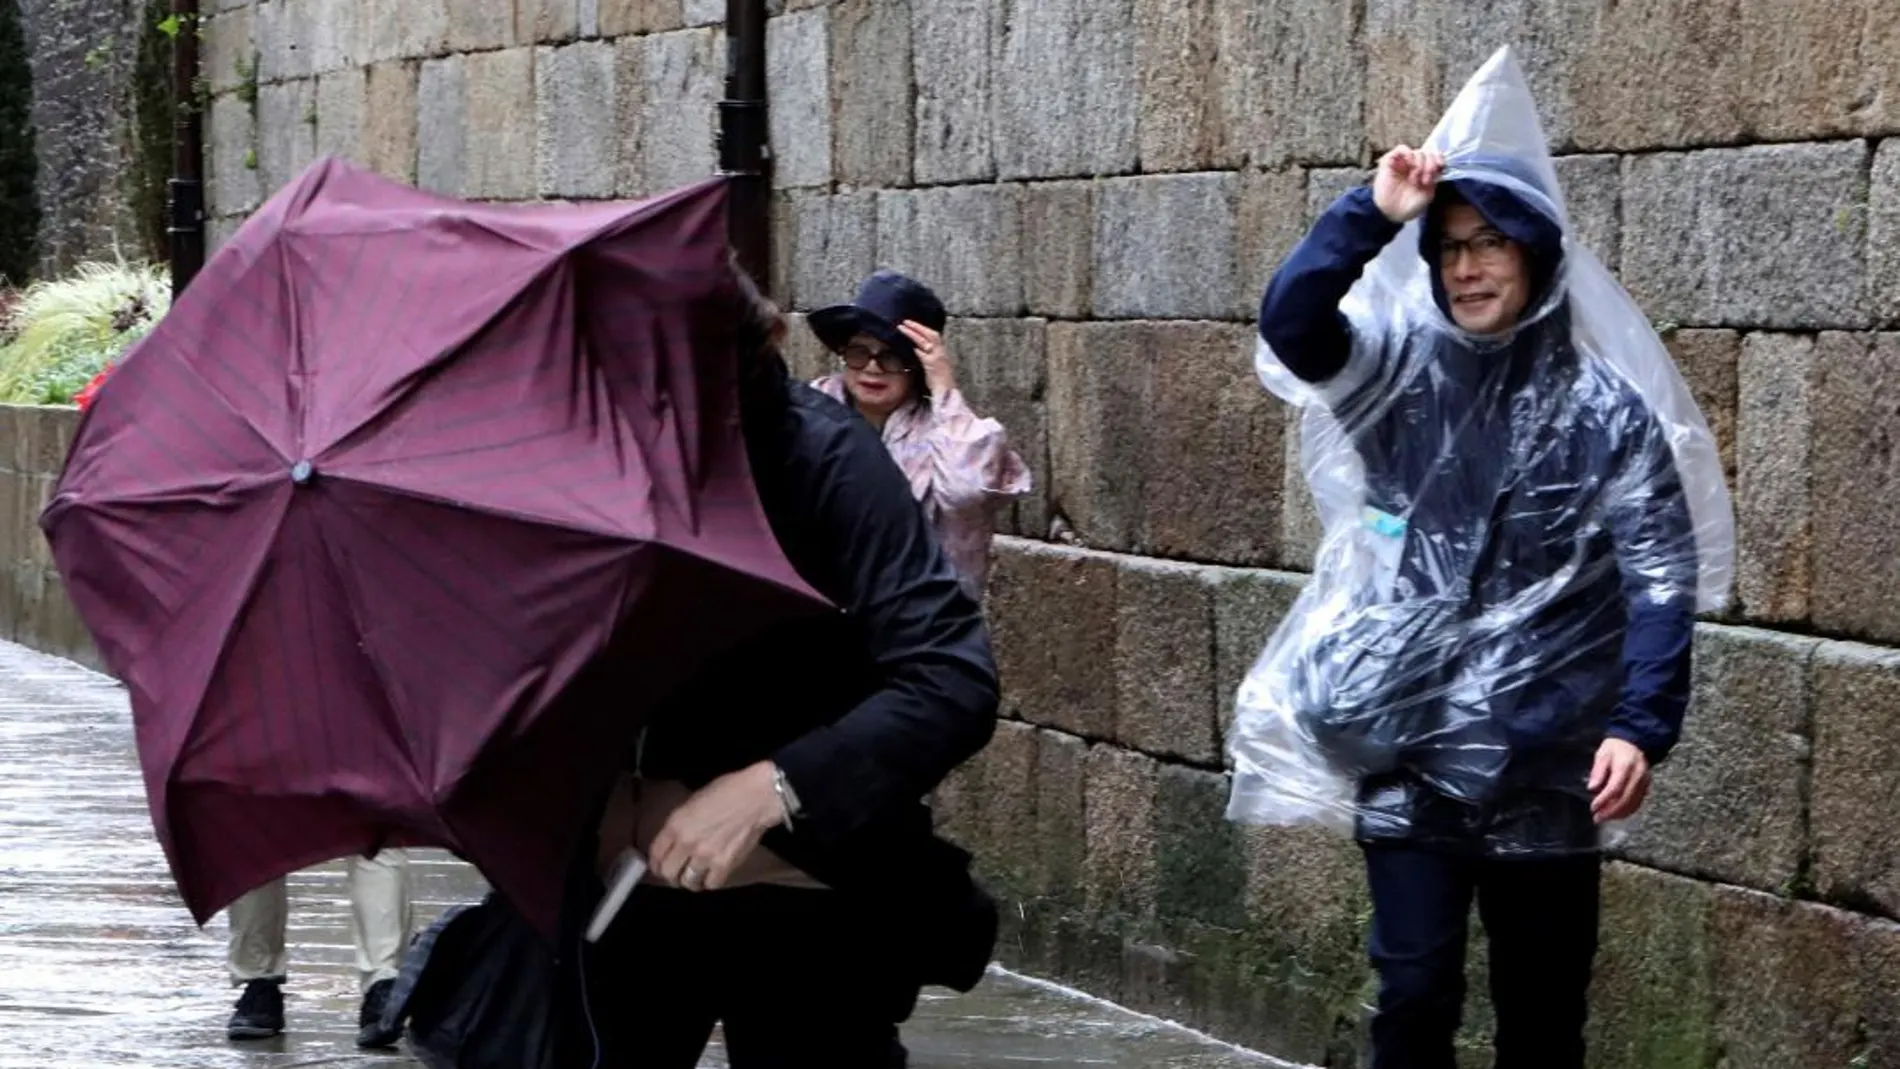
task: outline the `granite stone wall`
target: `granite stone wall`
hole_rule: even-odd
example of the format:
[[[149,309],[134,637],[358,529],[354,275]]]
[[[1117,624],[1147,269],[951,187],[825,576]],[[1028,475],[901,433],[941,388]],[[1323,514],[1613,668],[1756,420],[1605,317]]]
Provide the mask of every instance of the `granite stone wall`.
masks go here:
[[[39,237],[40,275],[55,275],[82,261],[151,257],[152,222],[142,217],[137,73],[140,44],[148,33],[146,0],[19,0],[34,82],[33,120],[38,168],[37,190],[42,213]]]
[[[1289,414],[1252,381],[1249,318],[1262,283],[1311,219],[1395,140],[1422,138],[1456,86],[1499,44],[1517,44],[1541,100],[1578,230],[1662,329],[1723,444],[1740,518],[1740,580],[1733,607],[1700,628],[1695,701],[1685,741],[1608,875],[1591,1060],[1605,1069],[1900,1066],[1900,454],[1900,23],[1884,0],[785,0],[768,32],[776,187],[774,293],[797,312],[842,299],[876,265],[919,273],[947,299],[960,374],[978,408],[1004,417],[1038,476],[1038,492],[1008,515],[989,597],[1009,716],[992,747],[940,792],[941,815],[1008,902],[1003,958],[1294,1060],[1346,1067],[1363,1057],[1365,895],[1355,850],[1323,835],[1227,825],[1222,744],[1235,685],[1297,592],[1316,534]],[[480,199],[589,198],[648,194],[709,174],[724,52],[718,1],[683,0],[210,0],[205,52],[212,206],[222,234],[320,153],[340,153],[405,181]],[[68,626],[14,593],[13,635],[74,646]],[[23,509],[50,471],[37,447],[16,447],[14,480]],[[20,514],[12,572],[57,593]],[[1477,1066],[1490,1012],[1473,984],[1467,1054]],[[795,362],[816,373],[827,357],[796,329]]]

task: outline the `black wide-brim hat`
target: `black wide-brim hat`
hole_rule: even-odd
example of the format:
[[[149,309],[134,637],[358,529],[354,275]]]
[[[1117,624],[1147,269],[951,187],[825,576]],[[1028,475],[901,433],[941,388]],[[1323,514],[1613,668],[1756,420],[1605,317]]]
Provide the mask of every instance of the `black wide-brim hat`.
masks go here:
[[[913,321],[940,333],[947,323],[947,313],[940,299],[924,284],[894,271],[880,270],[864,280],[854,301],[817,310],[809,314],[807,321],[814,333],[828,349],[838,353],[856,334],[865,333],[877,338],[902,357],[908,367],[918,367],[914,344],[897,326],[905,320]]]

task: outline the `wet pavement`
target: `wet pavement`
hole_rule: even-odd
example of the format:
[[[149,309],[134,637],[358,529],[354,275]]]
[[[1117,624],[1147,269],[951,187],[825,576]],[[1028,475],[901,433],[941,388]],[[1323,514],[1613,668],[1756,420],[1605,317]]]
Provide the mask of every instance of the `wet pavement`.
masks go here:
[[[402,1054],[366,1055],[353,1047],[357,995],[341,865],[331,865],[291,877],[291,977],[286,989],[289,1032],[275,1041],[228,1043],[222,1031],[235,995],[225,980],[223,918],[200,931],[179,903],[161,853],[151,835],[124,692],[109,680],[67,662],[0,642],[0,1069],[125,1065],[274,1069],[416,1065]],[[1145,1067],[1149,1069],[1221,1069],[1284,1065],[1069,992],[998,971],[973,995],[929,992],[904,1034],[918,1069]],[[448,906],[478,898],[484,885],[470,868],[438,852],[413,855],[419,922],[425,924]],[[716,1046],[702,1066],[727,1065]]]

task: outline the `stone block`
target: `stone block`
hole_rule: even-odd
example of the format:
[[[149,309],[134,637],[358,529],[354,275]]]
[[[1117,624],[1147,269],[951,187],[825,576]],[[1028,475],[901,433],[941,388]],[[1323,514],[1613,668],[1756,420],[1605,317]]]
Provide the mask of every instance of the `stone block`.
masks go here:
[[[834,371],[837,359],[826,349],[810,329],[803,314],[787,314],[788,334],[782,353],[795,380],[808,382]]]
[[[939,295],[952,315],[1014,316],[1022,314],[1021,264],[1023,235],[1020,186],[986,185],[878,193],[877,255],[880,266],[901,271],[926,283]]]
[[[1721,998],[1717,1012],[1716,1035],[1725,1064],[1737,1066],[1862,1066],[1876,1064],[1869,1055],[1878,1050],[1867,1025],[1893,1013],[1893,974],[1883,969],[1883,949],[1891,954],[1891,927],[1844,911],[1721,887],[1714,896],[1713,926],[1714,970]],[[1893,1064],[1894,1051],[1888,1049],[1885,1064]]]
[[[1085,763],[1085,812],[1087,816],[1084,881],[1087,910],[1093,915],[1138,919],[1153,917],[1158,870],[1158,796],[1161,765],[1149,757],[1105,745],[1091,747]]]
[[[1281,455],[1283,406],[1253,383],[1249,329],[1233,323],[1133,323],[1053,324],[1050,330],[1050,389],[1051,509],[1065,518],[1085,545],[1223,563],[1260,564],[1275,558],[1282,486]],[[1221,486],[1220,498],[1211,501],[1201,487]]]
[[[1742,337],[1734,331],[1690,329],[1670,331],[1664,335],[1665,345],[1709,426],[1718,447],[1725,474],[1733,485],[1736,469],[1737,418],[1739,399],[1739,367]]]
[[[1871,321],[1864,293],[1868,149],[1862,141],[1831,144],[1766,146],[1630,158],[1625,169],[1622,280],[1650,316],[1683,325],[1742,325],[1792,329],[1865,326]]]
[[[1117,604],[1113,670],[1118,674],[1115,740],[1127,747],[1208,766],[1219,763],[1219,743],[1213,699],[1213,591],[1194,566],[1124,557],[1117,580]]]
[[[1022,187],[1022,237],[1024,301],[1031,314],[1077,318],[1088,316],[1093,300],[1093,241],[1095,222],[1092,182],[1072,181],[1028,184]]]
[[[1249,844],[1243,828],[1224,819],[1229,785],[1226,775],[1165,764],[1159,775],[1156,806],[1157,860],[1156,906],[1164,926],[1176,926],[1185,920],[1238,932],[1252,923],[1246,896],[1250,867]]]
[[[1715,1022],[1720,998],[1710,942],[1716,891],[1713,885],[1614,862],[1606,866],[1603,881],[1600,947],[1594,970],[1588,1039],[1592,1066],[1620,1069],[1669,1066],[1716,1066]]]
[[[1149,172],[1202,170],[1224,165],[1215,98],[1219,69],[1215,17],[1216,0],[1135,0],[1134,15],[1137,64],[1140,79],[1139,146],[1141,169]]]
[[[306,78],[313,74],[313,38],[314,26],[305,3],[300,0],[267,0],[255,6],[254,15],[254,30],[257,60],[256,79],[264,83]]]
[[[1305,466],[1303,445],[1304,417],[1301,411],[1290,406],[1282,406],[1284,426],[1283,445],[1282,511],[1277,560],[1279,566],[1290,569],[1311,571],[1325,533]]]
[[[831,90],[835,179],[842,184],[860,187],[904,187],[911,184],[913,139],[912,20],[910,0],[841,0],[830,7]],[[932,57],[931,63],[951,63],[965,57]]]
[[[1089,747],[1083,740],[1055,732],[1038,730],[1036,764],[1035,857],[1038,863],[1040,881],[1033,889],[1042,896],[1056,899],[1060,905],[1071,906],[1080,904],[1087,843],[1086,774]]]
[[[700,26],[717,25],[723,23],[726,9],[726,0],[684,0],[683,17],[688,26]],[[815,7],[821,5],[814,3],[801,5],[805,7]]]
[[[1398,144],[1419,145],[1434,127],[1445,109],[1446,51],[1439,37],[1440,9],[1435,5],[1422,5],[1410,0],[1366,0],[1362,33],[1366,70],[1364,122],[1367,147],[1375,156]]]
[[[818,192],[795,192],[780,200],[791,231],[790,259],[787,264],[790,287],[788,293],[793,306],[807,311],[852,300],[861,281],[876,268],[877,193],[829,194]]]
[[[314,161],[316,149],[316,87],[314,79],[261,85],[258,92],[256,168],[266,196],[272,195],[299,175]]]
[[[1222,728],[1224,752],[1227,729],[1231,727],[1236,697],[1243,680],[1298,599],[1303,586],[1303,577],[1290,573],[1248,569],[1206,568],[1205,579],[1213,588],[1216,716]]]
[[[1037,853],[1037,761],[1040,744],[1037,730],[1027,724],[1008,722],[998,723],[995,735],[985,749],[967,765],[961,786],[969,795],[964,804],[969,817],[961,844],[976,855],[978,866],[995,889],[1012,898],[1030,895],[1041,883]]]
[[[830,57],[828,24],[825,11],[812,11],[770,19],[767,29],[767,94],[771,102],[769,138],[774,159],[773,181],[777,189],[828,186],[833,176],[832,150],[833,130],[829,75]]]
[[[1813,576],[1812,444],[1816,378],[1822,353],[1817,353],[1815,339],[1806,336],[1762,333],[1748,335],[1740,357],[1736,484],[1737,554],[1736,595],[1746,618],[1771,622],[1795,622],[1807,619]],[[1836,344],[1843,336],[1829,336]]]
[[[1137,115],[1140,96],[1136,63],[1132,0],[1041,0],[1011,5],[993,40],[994,147],[999,175],[1007,179],[1122,174],[1134,170],[1138,159]]]
[[[619,37],[624,35],[653,33],[675,30],[684,27],[684,13],[682,0],[598,0],[598,22],[600,34],[606,37]]]
[[[1646,0],[1607,7],[1579,51],[1573,91],[1576,139],[1585,146],[1614,151],[1758,141],[1806,141],[1889,128],[1897,109],[1886,97],[1900,82],[1890,10],[1876,0],[1856,0],[1812,9],[1793,9],[1778,0],[1695,0],[1686,3]]]
[[[419,66],[415,125],[416,147],[416,181],[421,188],[453,195],[460,194],[466,185],[468,173],[465,57],[451,56],[442,59],[425,61]],[[390,148],[400,152],[402,131],[399,120],[391,120],[396,138]],[[372,81],[378,77],[373,68]],[[400,87],[391,90],[400,94]]]
[[[251,105],[233,94],[215,97],[211,105],[207,136],[208,171],[207,202],[211,214],[225,216],[248,213],[261,202],[261,186],[259,181],[255,117]]]
[[[1900,641],[1900,453],[1893,413],[1900,408],[1900,335],[1882,335],[1870,344],[1865,337],[1823,335],[1817,342],[1815,405],[1812,415],[1813,572],[1810,614],[1816,627],[1830,633]]]
[[[1869,0],[1862,5],[1866,11],[1858,58],[1859,82],[1848,99],[1855,105],[1853,131],[1868,136],[1889,136],[1900,134],[1900,20],[1892,19],[1890,10],[1877,0]],[[1832,103],[1838,108],[1842,101],[1837,100]]]
[[[1097,188],[1093,301],[1095,315],[1105,318],[1225,318],[1235,313],[1235,239],[1240,178],[1226,173],[1131,178],[1106,181]]]
[[[556,198],[612,198],[616,188],[616,56],[611,42],[589,41],[558,48],[538,48],[535,58],[538,184],[540,196]]]
[[[1002,33],[1002,18],[1008,7],[988,0],[933,0],[912,6],[912,54],[931,60],[914,65],[915,98],[914,175],[917,182],[931,184],[994,179],[996,168],[991,120],[994,73],[992,57]],[[935,61],[952,56],[956,61]]]
[[[1900,325],[1900,137],[1882,143],[1876,156],[1871,176],[1870,205],[1868,229],[1868,295],[1873,303],[1873,312],[1882,326]]]
[[[997,515],[998,530],[1027,537],[1043,537],[1049,528],[1046,502],[1048,481],[1046,324],[1043,320],[953,319],[945,331],[949,353],[956,366],[958,386],[976,413],[1002,422],[1012,447],[1023,459],[1034,479],[1033,492]]]
[[[1336,167],[1332,168],[1314,168],[1306,171],[1307,183],[1306,223],[1308,227],[1315,221],[1342,196],[1354,188],[1367,183],[1373,173],[1365,168],[1353,167]]]
[[[1574,238],[1614,272],[1619,261],[1621,244],[1621,164],[1618,157],[1607,155],[1557,157],[1554,166]]]
[[[570,42],[579,35],[579,0],[515,0],[515,36],[521,44],[546,44]]]
[[[1145,486],[1145,430],[1153,415],[1153,373],[1147,368],[1146,329],[1142,324],[1054,323],[1048,332],[1050,468],[1050,508],[1070,525],[1079,543],[1102,548],[1131,549],[1143,541],[1145,522],[1142,503]]]
[[[1152,324],[1148,329],[1154,398],[1145,443],[1145,546],[1165,556],[1233,564],[1264,565],[1276,559],[1275,531],[1279,528],[1283,496],[1282,455],[1284,404],[1261,388],[1252,372],[1254,331],[1245,325],[1220,323]],[[1204,488],[1220,487],[1220,495],[1210,500]]]
[[[419,85],[420,64],[413,61],[389,61],[368,67],[366,86],[367,99],[363,130],[363,152],[366,165],[383,176],[406,183],[416,183],[418,163]],[[459,185],[460,131],[458,113],[454,130],[437,130],[436,135],[447,139],[452,147],[453,167]]]
[[[206,222],[206,248],[207,256],[213,255],[228,242],[241,226],[245,217],[230,216],[210,217]]]
[[[987,599],[989,622],[1001,679],[1004,714],[1097,741],[1112,737],[1119,678],[1103,667],[1103,644],[1116,630],[1117,567],[1113,557],[1013,538],[997,539]]]
[[[1258,3],[1221,3],[1216,8],[1217,85],[1215,107],[1222,136],[1219,159],[1274,169],[1290,163],[1349,163],[1362,156],[1365,62],[1355,37],[1355,0],[1269,0]]]
[[[253,34],[255,23],[255,8],[246,6],[212,16],[205,20],[200,45],[200,70],[212,93],[221,94],[251,82],[257,72],[258,51]]]
[[[619,39],[616,43],[620,105],[619,193],[623,196],[652,195],[705,179],[716,172],[715,128],[717,103],[722,94],[723,40],[716,30],[685,30]]]
[[[1894,815],[1900,811],[1900,653],[1842,642],[1822,644],[1815,658],[1814,745],[1811,821],[1815,884],[1823,896],[1837,901],[1874,905],[1888,914],[1900,911],[1900,860],[1893,848]]]
[[[527,200],[536,194],[536,89],[534,50],[526,47],[497,52],[469,54],[463,58],[465,141],[463,148],[465,163],[464,194],[470,198],[497,200]]]
[[[316,152],[318,156],[337,156],[360,164],[365,162],[364,143],[364,127],[367,116],[367,71],[361,67],[324,74],[318,79],[316,98]]]
[[[359,20],[368,61],[439,56],[447,49],[449,23],[448,0],[365,0]]]
[[[313,73],[321,74],[359,67],[365,53],[359,34],[359,5],[356,0],[307,0],[303,16],[309,23],[310,68]]]
[[[1763,631],[1706,626],[1697,630],[1694,694],[1679,747],[1656,774],[1654,789],[1621,852],[1635,860],[1768,892],[1792,892],[1807,853],[1805,774],[1810,757],[1811,661],[1818,641]]]
[[[1364,941],[1371,911],[1362,858],[1354,844],[1318,829],[1238,826],[1247,843],[1248,865],[1245,899],[1248,921],[1232,938],[1242,955],[1243,1002],[1250,1044],[1303,1063],[1345,1065],[1357,1064],[1348,1054],[1362,1017],[1361,998],[1369,977]]]
[[[1233,300],[1235,313],[1250,321],[1256,320],[1259,301],[1270,278],[1304,235],[1307,228],[1307,175],[1296,169],[1281,171],[1247,171],[1240,176],[1236,215],[1236,257]]]
[[[448,49],[455,52],[484,51],[512,47],[523,42],[516,37],[514,5],[485,0],[446,0],[446,41]]]

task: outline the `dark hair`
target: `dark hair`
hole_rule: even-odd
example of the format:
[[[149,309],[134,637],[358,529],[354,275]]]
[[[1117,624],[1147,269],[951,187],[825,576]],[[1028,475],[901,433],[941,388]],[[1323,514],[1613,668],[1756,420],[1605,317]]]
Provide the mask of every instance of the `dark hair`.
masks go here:
[[[728,262],[736,291],[736,342],[741,361],[742,372],[747,372],[756,364],[767,362],[772,358],[782,359],[778,341],[785,331],[785,319],[779,306],[762,292],[756,282],[740,264],[734,251],[728,250]]]

